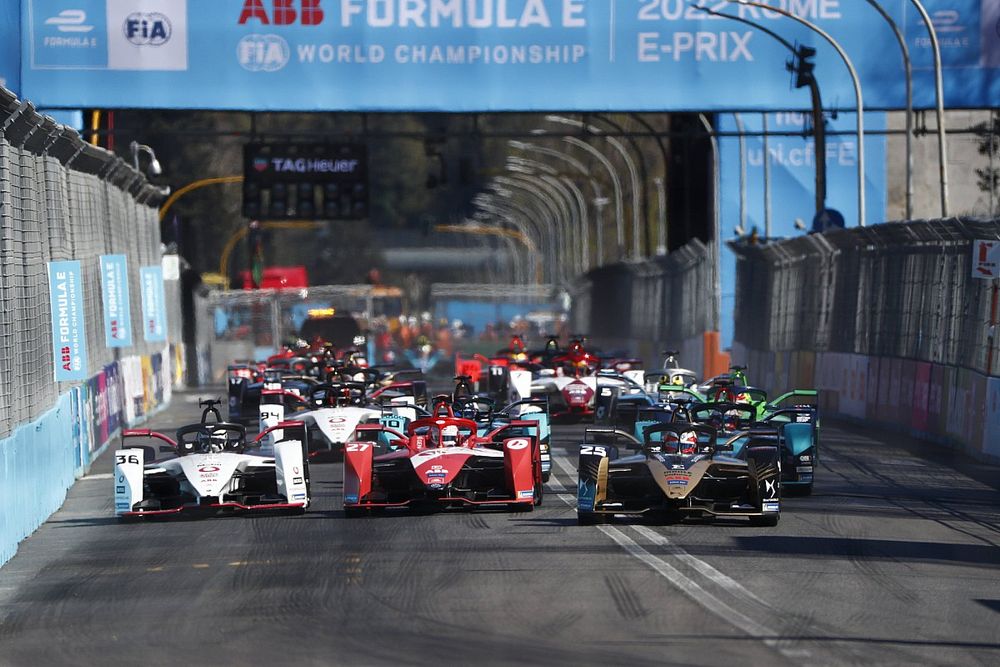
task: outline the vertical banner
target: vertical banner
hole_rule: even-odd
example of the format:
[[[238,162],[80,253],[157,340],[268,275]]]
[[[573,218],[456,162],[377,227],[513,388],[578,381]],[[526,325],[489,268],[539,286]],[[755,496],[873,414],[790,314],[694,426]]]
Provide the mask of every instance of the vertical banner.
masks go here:
[[[84,305],[81,266],[79,261],[48,262],[48,272],[53,340],[53,358],[56,381],[67,381],[86,380],[88,369]]]
[[[128,347],[133,344],[127,267],[127,259],[125,255],[101,255],[100,260],[101,282],[106,347]]]
[[[166,342],[166,318],[165,297],[162,268],[161,266],[148,266],[140,268],[141,300],[145,342]]]

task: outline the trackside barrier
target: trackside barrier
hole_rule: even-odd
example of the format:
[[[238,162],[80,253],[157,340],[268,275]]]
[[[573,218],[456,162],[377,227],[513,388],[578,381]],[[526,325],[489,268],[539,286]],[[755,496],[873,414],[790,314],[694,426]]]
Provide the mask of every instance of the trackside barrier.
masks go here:
[[[643,360],[647,368],[658,368],[662,360],[661,352],[668,348],[679,350],[681,365],[708,376],[723,372],[728,366],[728,356],[719,351],[718,314],[713,307],[713,259],[708,247],[697,239],[667,255],[642,262],[622,263],[593,269],[573,288],[572,330],[587,334],[594,344],[607,351],[620,351]]]
[[[62,505],[67,490],[75,480],[75,456],[73,395],[77,389],[59,396],[55,406],[35,421],[19,427],[8,437],[0,441],[0,562],[0,566],[14,556],[18,543],[29,535]]]
[[[798,386],[819,388],[823,413],[904,432],[958,449],[987,462],[1000,463],[1000,378],[995,377],[998,355],[990,324],[993,283],[972,277],[972,240],[1000,238],[1000,221],[954,220],[893,223],[813,235],[766,245],[730,244],[737,256],[736,336],[732,351],[733,362],[748,364],[753,381],[774,392]]]
[[[82,476],[121,426],[138,423],[169,400],[172,387],[183,375],[178,257],[162,257],[156,204],[164,194],[115,154],[84,142],[75,130],[63,126],[0,86],[0,565],[13,555],[17,544],[59,507],[75,476]],[[53,343],[46,262],[75,259],[81,263],[89,380],[77,383],[55,382],[52,355]],[[126,255],[133,345],[113,350],[104,344],[99,257],[105,254]],[[140,267],[159,266],[163,269],[167,312],[166,342],[146,341],[140,297]]]

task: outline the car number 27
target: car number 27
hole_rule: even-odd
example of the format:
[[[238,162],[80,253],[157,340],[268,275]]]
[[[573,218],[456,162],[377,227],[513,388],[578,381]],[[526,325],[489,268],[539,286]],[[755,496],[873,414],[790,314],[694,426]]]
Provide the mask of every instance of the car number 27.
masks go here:
[[[606,447],[602,446],[591,446],[582,446],[580,451],[581,455],[593,455],[601,457],[607,457],[607,451]]]
[[[371,445],[367,443],[348,443],[346,446],[346,451],[351,452],[363,452],[367,450]]]

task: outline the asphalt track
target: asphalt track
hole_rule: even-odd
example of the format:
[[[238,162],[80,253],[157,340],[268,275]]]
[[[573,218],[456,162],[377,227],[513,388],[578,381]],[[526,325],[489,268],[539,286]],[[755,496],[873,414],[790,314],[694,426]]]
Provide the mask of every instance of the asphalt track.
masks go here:
[[[347,520],[341,513],[341,465],[313,466],[314,507],[304,516],[242,517],[120,525],[112,517],[109,455],[72,489],[66,503],[0,571],[0,665],[425,665],[429,664],[662,665],[1000,664],[1000,469],[980,467],[902,437],[825,423],[817,489],[812,497],[786,499],[778,528],[755,528],[739,521],[661,526],[623,519],[611,526],[577,527],[575,519],[575,450],[582,426],[557,427],[555,481],[549,485],[543,506],[528,514],[454,512],[421,516],[399,515]],[[151,425],[168,429],[197,417],[194,396],[181,395]]]

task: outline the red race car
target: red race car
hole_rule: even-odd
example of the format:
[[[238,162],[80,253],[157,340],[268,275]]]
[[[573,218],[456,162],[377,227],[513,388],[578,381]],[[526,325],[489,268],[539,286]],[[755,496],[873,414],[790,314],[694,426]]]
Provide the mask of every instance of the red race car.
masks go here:
[[[537,422],[513,420],[479,437],[475,421],[455,417],[449,405],[439,404],[431,416],[413,421],[408,426],[405,434],[381,425],[362,425],[357,428],[359,440],[345,445],[344,487],[344,510],[347,517],[363,516],[370,510],[395,507],[443,508],[461,506],[501,507],[513,511],[528,511],[541,504],[543,491],[540,448],[537,434],[524,436],[525,428],[537,428]],[[381,432],[388,436],[389,447],[379,446]]]

